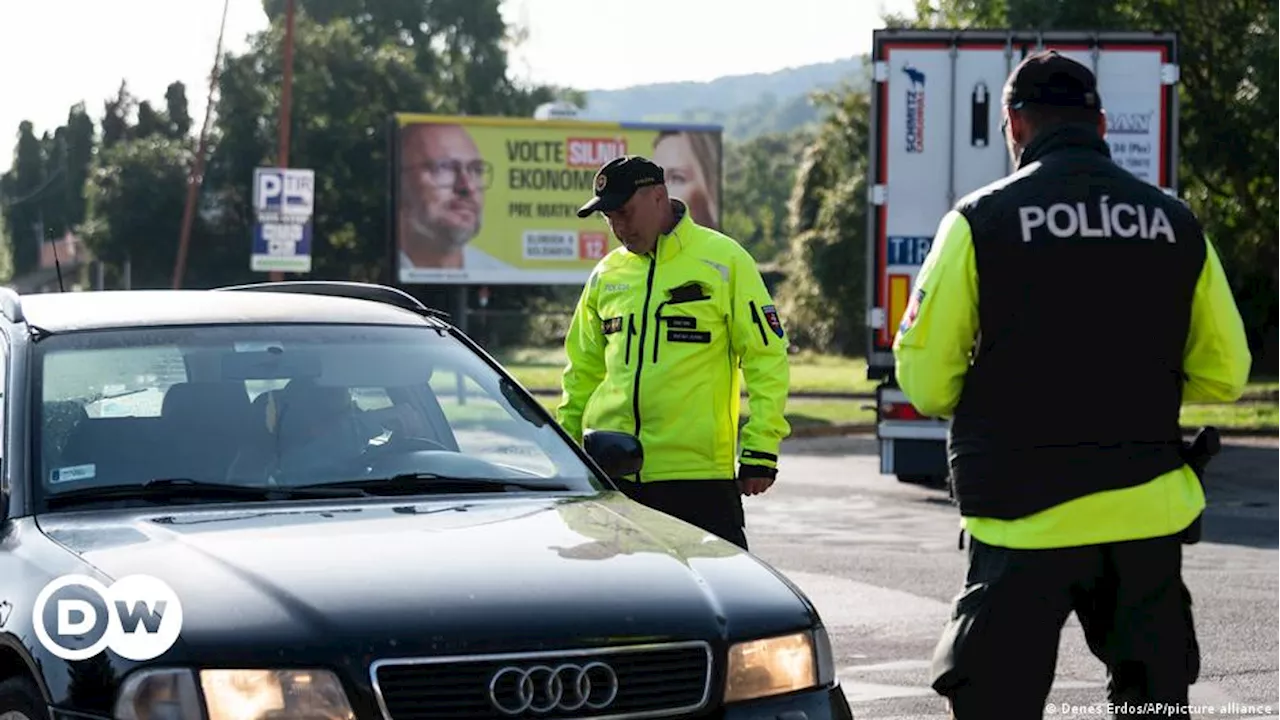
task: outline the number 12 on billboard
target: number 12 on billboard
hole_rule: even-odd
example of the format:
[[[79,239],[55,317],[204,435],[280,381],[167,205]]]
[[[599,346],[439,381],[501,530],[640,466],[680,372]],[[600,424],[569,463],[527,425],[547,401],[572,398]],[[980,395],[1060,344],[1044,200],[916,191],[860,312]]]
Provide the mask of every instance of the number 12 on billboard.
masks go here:
[[[597,260],[602,258],[607,254],[608,246],[608,238],[607,234],[600,232],[581,232],[579,238],[579,254],[582,259]]]

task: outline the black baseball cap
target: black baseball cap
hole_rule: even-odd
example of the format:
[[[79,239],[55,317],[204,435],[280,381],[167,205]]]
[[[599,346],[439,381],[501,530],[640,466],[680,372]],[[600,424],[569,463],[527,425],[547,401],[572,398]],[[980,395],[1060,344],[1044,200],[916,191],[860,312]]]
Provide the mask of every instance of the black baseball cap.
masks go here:
[[[1044,50],[1029,55],[1018,64],[1010,75],[1004,87],[1004,105],[1016,110],[1027,104],[1034,104],[1097,110],[1102,109],[1094,73],[1086,65],[1052,50]]]
[[[648,186],[665,184],[665,175],[662,167],[643,157],[629,155],[617,158],[603,165],[596,174],[594,182],[595,196],[586,202],[578,211],[578,216],[583,219],[596,211],[610,211],[619,209],[628,202],[635,192]]]

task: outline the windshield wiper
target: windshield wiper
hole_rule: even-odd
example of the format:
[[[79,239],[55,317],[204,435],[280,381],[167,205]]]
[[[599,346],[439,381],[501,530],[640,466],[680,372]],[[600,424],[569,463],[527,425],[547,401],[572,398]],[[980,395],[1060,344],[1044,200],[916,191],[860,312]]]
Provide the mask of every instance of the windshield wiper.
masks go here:
[[[377,495],[403,495],[438,493],[485,492],[522,490],[545,491],[558,491],[571,490],[569,486],[560,483],[528,482],[506,478],[453,477],[431,473],[407,473],[388,477],[381,477],[302,485],[296,488],[305,490],[330,488],[347,489],[356,489]]]
[[[369,494],[354,487],[326,489],[322,486],[307,487],[253,486],[201,481],[188,478],[161,478],[138,484],[126,484],[78,488],[74,490],[48,494],[45,499],[50,508],[103,500],[139,500],[162,501],[180,498],[246,500],[262,501],[288,499],[336,497],[340,498],[363,497]]]

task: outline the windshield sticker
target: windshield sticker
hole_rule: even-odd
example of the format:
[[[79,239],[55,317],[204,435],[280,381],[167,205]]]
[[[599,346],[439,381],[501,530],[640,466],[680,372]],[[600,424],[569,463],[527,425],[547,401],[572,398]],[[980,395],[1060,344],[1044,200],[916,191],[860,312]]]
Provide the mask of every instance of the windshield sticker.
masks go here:
[[[85,464],[55,469],[51,472],[50,483],[55,484],[92,479],[96,477],[96,464]]]

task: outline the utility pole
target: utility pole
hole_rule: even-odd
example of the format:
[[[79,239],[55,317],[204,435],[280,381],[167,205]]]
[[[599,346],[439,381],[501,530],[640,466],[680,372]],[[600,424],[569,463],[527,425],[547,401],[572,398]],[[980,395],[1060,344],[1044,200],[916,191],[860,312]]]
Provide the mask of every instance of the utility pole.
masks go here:
[[[289,160],[290,123],[294,48],[293,43],[296,0],[287,0],[283,64],[283,82],[281,90],[281,99],[278,156],[277,164],[280,169],[288,168]],[[272,271],[269,279],[274,282],[282,281],[285,277],[282,271]]]
[[[204,119],[202,124],[196,156],[188,183],[176,261],[172,281],[173,290],[181,288],[186,265],[192,227],[196,212],[198,192],[202,183],[207,149],[209,126],[213,111],[215,91],[218,83],[226,21],[230,0],[225,0],[209,88]]]

